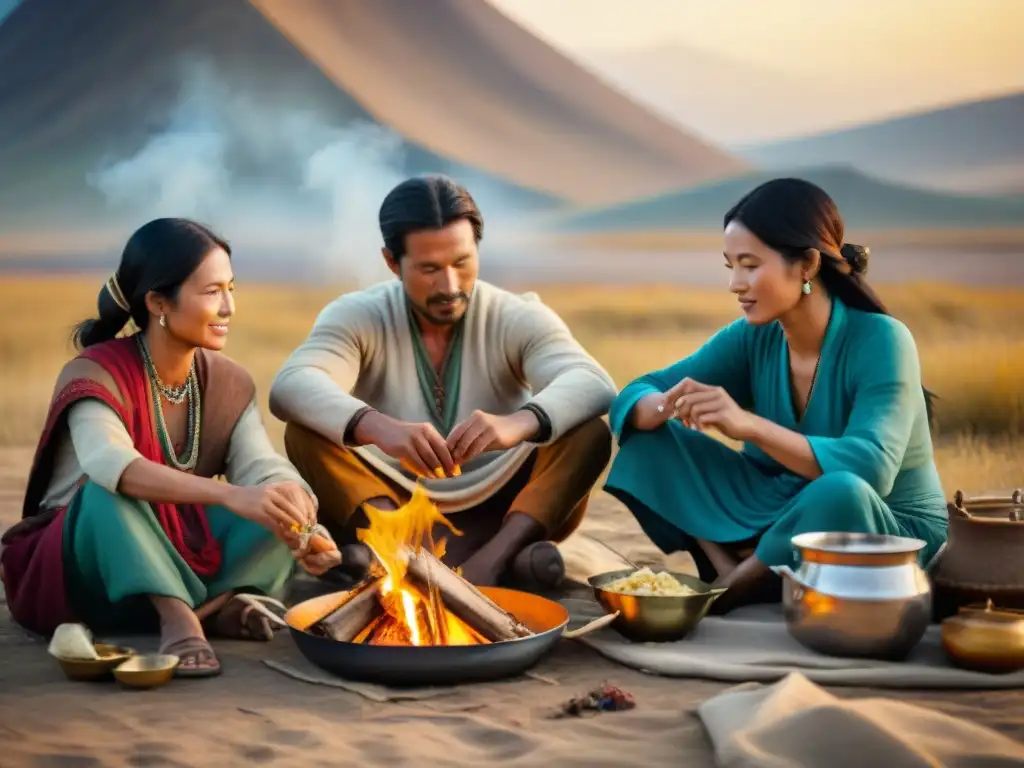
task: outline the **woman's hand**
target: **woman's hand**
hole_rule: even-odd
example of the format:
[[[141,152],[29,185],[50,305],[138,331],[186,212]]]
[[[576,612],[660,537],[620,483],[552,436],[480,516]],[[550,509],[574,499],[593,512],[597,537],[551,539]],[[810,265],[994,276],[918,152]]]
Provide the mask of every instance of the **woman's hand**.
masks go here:
[[[325,527],[318,525],[300,531],[292,548],[292,554],[296,561],[309,573],[315,576],[321,575],[328,570],[342,563],[343,557],[332,537]]]
[[[234,513],[264,527],[290,546],[296,541],[298,530],[316,524],[316,511],[312,500],[302,487],[295,483],[285,482],[257,486],[245,487],[233,486],[225,497],[225,506]]]
[[[750,413],[740,407],[732,398],[724,388],[708,385],[686,378],[665,394],[665,410],[671,408],[673,413],[685,426],[702,431],[709,428],[715,428],[726,437],[738,441],[747,441],[753,433],[754,419]]]
[[[309,573],[315,576],[319,576],[332,568],[341,564],[342,560],[342,555],[336,547],[335,549],[318,553],[310,552],[304,556],[296,557],[297,562]]]

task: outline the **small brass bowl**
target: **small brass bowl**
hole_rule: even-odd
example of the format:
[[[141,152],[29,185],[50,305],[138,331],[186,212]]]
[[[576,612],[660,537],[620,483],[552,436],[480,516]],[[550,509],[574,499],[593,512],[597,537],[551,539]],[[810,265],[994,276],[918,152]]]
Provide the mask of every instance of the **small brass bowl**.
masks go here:
[[[113,670],[133,656],[136,652],[130,648],[98,643],[93,645],[100,658],[95,660],[85,659],[75,659],[56,657],[57,661],[67,678],[74,681],[90,681],[108,678]]]
[[[610,613],[619,612],[618,617],[611,626],[628,639],[640,642],[664,642],[682,639],[692,631],[707,613],[712,603],[727,590],[714,588],[692,575],[669,571],[672,576],[683,585],[695,590],[697,594],[682,596],[644,595],[632,595],[606,590],[603,586],[633,573],[637,570],[632,568],[595,575],[588,580],[599,603]]]
[[[941,631],[943,647],[950,661],[957,666],[977,671],[992,673],[1007,673],[1024,669],[1024,611],[995,608],[989,599],[985,605],[962,606],[957,615],[943,620]]]
[[[165,684],[171,680],[180,660],[178,656],[166,654],[152,654],[132,657],[114,669],[114,676],[123,685],[136,688],[154,688]]]

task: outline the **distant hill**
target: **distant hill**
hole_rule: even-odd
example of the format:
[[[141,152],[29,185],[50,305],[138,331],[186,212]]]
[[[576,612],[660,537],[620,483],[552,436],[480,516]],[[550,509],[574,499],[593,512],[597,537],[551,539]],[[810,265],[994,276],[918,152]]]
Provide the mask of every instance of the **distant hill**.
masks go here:
[[[835,199],[849,228],[884,229],[1014,227],[1024,226],[1024,197],[978,197],[940,193],[882,181],[846,167],[825,167],[794,172],[760,172],[717,183],[613,206],[580,211],[557,218],[556,229],[565,232],[608,232],[633,230],[721,228],[724,213],[745,194],[762,182],[780,176],[798,176],[821,186]]]
[[[87,181],[100,167],[113,171],[100,179],[130,195],[129,185],[156,187],[165,212],[176,210],[180,196],[213,194],[231,178],[230,199],[259,190],[263,208],[240,207],[232,221],[265,223],[268,210],[283,213],[284,224],[308,229],[313,213],[322,220],[353,199],[361,220],[375,217],[382,182],[414,173],[443,170],[465,181],[494,207],[545,207],[565,200],[594,205],[742,172],[749,165],[650,112],[529,33],[482,0],[375,0],[369,2],[234,0],[22,0],[0,24],[0,235],[125,227],[108,198]],[[347,141],[331,155],[318,158],[322,187],[348,180],[346,195],[306,194],[303,179],[316,155],[357,123],[373,126],[398,138],[381,149]]]
[[[887,180],[953,191],[994,194],[1024,194],[1024,92],[1014,95],[977,101],[874,123],[830,133],[741,148],[735,150],[757,166],[771,168],[811,167],[831,163],[842,163]]]

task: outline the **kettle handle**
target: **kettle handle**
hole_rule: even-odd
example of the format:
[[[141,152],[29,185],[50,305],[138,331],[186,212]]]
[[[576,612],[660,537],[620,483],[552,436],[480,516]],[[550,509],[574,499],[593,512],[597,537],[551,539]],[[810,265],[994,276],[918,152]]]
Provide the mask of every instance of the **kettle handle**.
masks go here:
[[[1024,506],[1024,492],[1019,488],[1013,491],[1010,496],[978,496],[966,498],[962,490],[957,490],[954,495],[953,504],[949,505],[950,512],[962,518],[972,518],[967,506],[1009,507],[1008,514],[1009,520],[1016,522],[1024,519],[1019,508]]]

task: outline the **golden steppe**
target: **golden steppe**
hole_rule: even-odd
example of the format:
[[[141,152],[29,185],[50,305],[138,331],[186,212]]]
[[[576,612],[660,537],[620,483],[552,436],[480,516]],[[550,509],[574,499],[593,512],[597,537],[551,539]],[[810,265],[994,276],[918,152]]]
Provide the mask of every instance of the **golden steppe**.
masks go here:
[[[918,341],[925,384],[938,395],[937,460],[948,493],[958,488],[971,492],[1016,487],[1024,483],[1024,470],[1019,459],[1024,436],[1024,291],[974,288],[944,284],[913,283],[879,289],[895,315],[908,324]],[[620,387],[639,374],[666,365],[694,350],[717,328],[737,316],[735,301],[727,292],[664,286],[637,287],[522,285],[515,290],[536,290],[565,320],[581,342],[605,366]],[[103,278],[94,275],[50,277],[31,275],[6,275],[0,284],[0,447],[31,447],[43,422],[55,374],[73,352],[68,339],[73,324],[95,312],[96,294]],[[272,377],[289,352],[304,338],[320,309],[343,289],[241,284],[236,291],[237,309],[227,353],[247,367],[256,378],[267,426],[276,444],[280,446],[282,426],[266,412],[266,395]]]

